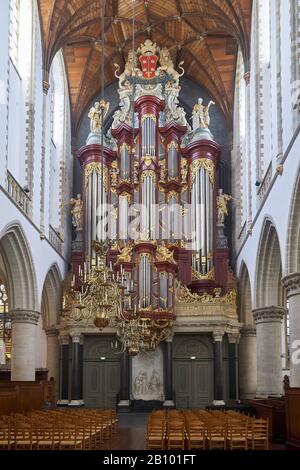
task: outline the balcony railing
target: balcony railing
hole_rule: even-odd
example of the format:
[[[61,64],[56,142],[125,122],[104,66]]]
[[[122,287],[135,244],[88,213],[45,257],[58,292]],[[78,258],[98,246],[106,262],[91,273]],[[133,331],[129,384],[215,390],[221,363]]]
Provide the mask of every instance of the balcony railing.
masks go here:
[[[9,195],[12,199],[23,212],[28,216],[30,216],[31,210],[31,200],[29,196],[15,179],[9,171],[7,171],[7,191]]]
[[[263,180],[259,188],[257,193],[258,197],[259,203],[263,203],[262,202],[267,192],[268,191],[272,181],[272,161],[271,161],[268,168],[266,172]]]
[[[63,241],[61,237],[57,231],[50,225],[49,226],[49,241],[54,248],[60,253],[62,253],[63,245]]]

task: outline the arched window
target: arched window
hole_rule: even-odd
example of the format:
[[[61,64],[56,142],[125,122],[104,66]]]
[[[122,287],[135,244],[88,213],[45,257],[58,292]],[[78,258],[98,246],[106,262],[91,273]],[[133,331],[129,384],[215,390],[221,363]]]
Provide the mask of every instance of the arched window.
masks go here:
[[[30,96],[33,87],[32,76],[32,68],[34,51],[33,44],[34,37],[33,30],[34,21],[36,18],[36,8],[35,3],[31,0],[10,0],[10,30],[9,47],[10,59],[9,82],[9,111],[8,134],[8,171],[19,184],[22,188],[27,184],[26,177],[26,161],[28,158],[27,152],[29,129],[28,121]]]
[[[8,312],[8,299],[5,286],[0,278],[0,365],[6,364],[7,360],[10,360],[11,356],[11,321]]]
[[[236,216],[238,223],[237,230],[239,231],[246,221],[247,217],[247,193],[248,189],[247,174],[247,158],[248,160],[246,144],[246,118],[250,118],[246,116],[246,82],[244,78],[245,73],[245,69],[243,57],[241,50],[239,50],[237,60],[235,86],[234,120],[234,129],[233,160],[232,170],[234,174],[233,181],[235,181],[233,189],[234,197],[237,202],[235,209],[237,211]]]
[[[11,0],[10,7],[10,43],[9,47],[11,60],[12,60],[16,68],[18,68],[19,48],[19,43],[20,21],[20,0]]]
[[[50,72],[50,91],[51,95],[50,118],[51,139],[50,146],[50,225],[56,232],[60,232],[62,227],[62,216],[61,203],[64,198],[62,193],[64,184],[66,164],[66,149],[69,105],[68,102],[68,89],[63,57],[61,50],[55,55]]]

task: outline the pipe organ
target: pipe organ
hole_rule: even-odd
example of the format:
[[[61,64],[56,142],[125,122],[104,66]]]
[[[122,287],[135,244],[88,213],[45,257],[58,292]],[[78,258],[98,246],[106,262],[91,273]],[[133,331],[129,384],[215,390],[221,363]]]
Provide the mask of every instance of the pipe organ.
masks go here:
[[[228,251],[227,246],[220,246],[218,240],[217,219],[217,171],[221,150],[209,130],[209,106],[202,105],[202,100],[194,107],[191,127],[184,111],[179,105],[179,75],[166,48],[161,49],[147,39],[136,52],[136,61],[132,61],[132,53],[128,55],[125,71],[131,70],[131,75],[118,75],[119,83],[120,107],[114,114],[111,129],[104,134],[103,125],[99,132],[91,131],[86,146],[80,149],[78,155],[83,171],[84,231],[81,248],[73,258],[73,264],[88,259],[93,260],[93,241],[109,238],[113,242],[106,262],[111,263],[116,273],[121,272],[125,282],[123,297],[124,312],[134,310],[139,318],[162,322],[175,320],[176,280],[187,285],[191,291],[199,293],[211,293],[217,288],[227,292],[227,267]],[[155,68],[155,77],[151,78],[147,70]],[[141,70],[136,64],[140,62],[144,64]]]

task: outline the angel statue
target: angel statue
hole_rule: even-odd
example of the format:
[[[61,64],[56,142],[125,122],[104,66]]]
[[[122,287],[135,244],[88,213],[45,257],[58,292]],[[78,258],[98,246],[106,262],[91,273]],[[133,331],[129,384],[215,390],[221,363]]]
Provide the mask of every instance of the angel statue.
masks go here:
[[[192,117],[193,123],[193,131],[194,131],[199,128],[202,129],[208,129],[210,124],[210,120],[209,111],[211,105],[215,105],[215,101],[210,101],[207,106],[203,105],[203,98],[199,98],[193,109]]]
[[[90,128],[92,133],[100,133],[101,131],[102,126],[106,116],[109,110],[110,104],[103,99],[101,99],[100,102],[95,102],[94,106],[90,109],[88,116],[90,119]]]
[[[223,193],[223,189],[219,189],[218,191],[217,200],[217,219],[218,225],[223,225],[224,223],[225,218],[228,214],[228,202],[233,199],[232,198],[231,196]]]
[[[77,231],[82,230],[83,226],[82,227],[83,211],[83,202],[81,198],[81,194],[77,194],[77,199],[73,198],[70,200],[70,204],[73,206],[71,210],[72,218],[72,222]]]

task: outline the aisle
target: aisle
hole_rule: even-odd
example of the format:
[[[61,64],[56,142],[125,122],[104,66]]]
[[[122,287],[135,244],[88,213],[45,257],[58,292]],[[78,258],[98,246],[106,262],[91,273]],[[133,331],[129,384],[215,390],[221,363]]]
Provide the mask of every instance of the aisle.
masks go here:
[[[118,415],[119,423],[117,434],[109,441],[105,441],[102,450],[146,450],[146,431],[147,413],[123,413]]]

